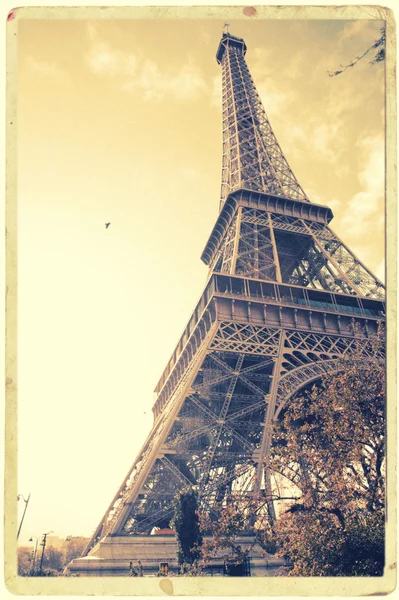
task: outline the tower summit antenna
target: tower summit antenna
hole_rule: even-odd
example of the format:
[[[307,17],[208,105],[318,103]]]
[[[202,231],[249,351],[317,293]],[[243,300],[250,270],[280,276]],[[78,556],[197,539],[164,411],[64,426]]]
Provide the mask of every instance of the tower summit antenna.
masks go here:
[[[221,33],[226,34],[230,33],[229,32],[229,29],[230,23],[225,23],[223,28],[223,32]]]

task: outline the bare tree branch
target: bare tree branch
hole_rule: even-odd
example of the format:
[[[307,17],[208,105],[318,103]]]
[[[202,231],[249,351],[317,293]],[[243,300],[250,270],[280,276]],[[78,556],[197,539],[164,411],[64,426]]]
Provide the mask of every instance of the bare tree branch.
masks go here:
[[[381,34],[380,38],[373,43],[363,54],[355,59],[345,66],[341,65],[341,69],[331,72],[330,70],[328,73],[330,77],[336,76],[346,71],[348,68],[353,67],[369,53],[373,49],[377,51],[374,57],[370,62],[370,64],[375,64],[381,62],[385,60],[385,52],[386,32],[385,26],[381,28]]]

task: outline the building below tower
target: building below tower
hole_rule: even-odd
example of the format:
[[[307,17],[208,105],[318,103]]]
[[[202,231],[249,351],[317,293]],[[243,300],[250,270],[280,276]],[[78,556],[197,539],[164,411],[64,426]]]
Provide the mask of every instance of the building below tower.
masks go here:
[[[162,570],[162,575],[178,575],[180,568],[177,561],[177,543],[174,535],[162,534],[161,535],[139,536],[108,536],[99,542],[88,556],[74,560],[68,565],[68,569],[71,574],[77,576],[132,576],[132,567],[138,574],[139,568],[138,560],[142,564],[143,576],[158,576]],[[280,568],[285,565],[284,561],[264,552],[256,543],[250,550],[246,576],[253,576],[272,577],[277,575]],[[229,570],[222,557],[215,557],[202,572],[202,576],[229,575]],[[237,536],[236,541],[244,550],[253,544],[253,538],[246,536]]]

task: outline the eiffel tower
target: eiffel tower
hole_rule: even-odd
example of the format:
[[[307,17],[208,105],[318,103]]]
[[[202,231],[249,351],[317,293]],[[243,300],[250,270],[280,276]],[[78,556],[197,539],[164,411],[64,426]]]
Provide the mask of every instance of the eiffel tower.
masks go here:
[[[223,95],[223,154],[220,211],[201,258],[210,268],[204,291],[156,387],[157,398],[153,407],[154,424],[143,446],[95,531],[83,555],[88,555],[107,535],[116,538],[150,534],[154,527],[167,528],[172,516],[171,500],[179,489],[188,485],[198,489],[201,504],[207,511],[215,510],[230,493],[256,493],[272,489],[266,461],[271,447],[272,423],[285,405],[300,389],[337,368],[341,358],[360,346],[365,355],[370,353],[370,340],[385,315],[384,286],[361,262],[328,226],[334,215],[329,207],[311,203],[292,171],[273,132],[245,60],[247,48],[245,40],[224,32],[215,56],[222,69]]]

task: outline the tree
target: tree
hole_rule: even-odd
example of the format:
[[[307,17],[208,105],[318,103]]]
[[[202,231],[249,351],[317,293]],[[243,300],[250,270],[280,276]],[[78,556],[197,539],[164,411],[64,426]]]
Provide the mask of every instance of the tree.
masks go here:
[[[63,549],[65,553],[65,565],[68,565],[73,559],[81,556],[88,542],[87,538],[79,536],[75,537],[71,537],[67,539],[63,545]]]
[[[293,565],[289,575],[382,575],[384,563],[384,514],[385,492],[384,460],[385,446],[385,370],[381,352],[382,341],[377,340],[369,346],[369,358],[356,353],[340,365],[338,373],[324,377],[321,383],[291,400],[279,422],[275,424],[273,448],[270,467],[300,492],[300,498],[281,509],[282,514],[273,527],[279,549],[278,555],[286,557]]]
[[[386,30],[385,26],[380,29],[381,35],[361,56],[357,57],[345,66],[341,65],[340,69],[329,73],[330,77],[336,76],[344,72],[349,68],[354,66],[367,55],[370,51],[375,50],[375,54],[373,60],[370,61],[370,64],[375,64],[384,61],[386,54],[385,50],[386,38]]]
[[[226,564],[233,565],[242,564],[248,557],[253,546],[258,540],[254,536],[253,543],[243,548],[236,538],[248,531],[254,532],[254,521],[257,521],[258,528],[265,517],[262,512],[266,505],[266,500],[260,497],[248,496],[237,494],[229,496],[225,505],[218,510],[214,509],[214,514],[201,513],[200,518],[201,531],[209,534],[210,538],[204,541],[202,549],[202,560],[205,565],[210,562],[212,558],[218,558]]]
[[[17,547],[18,576],[27,576],[30,574],[33,562],[32,549],[28,547]]]
[[[46,575],[50,574],[49,570],[53,576],[53,574],[61,574],[65,566],[65,554],[64,550],[60,550],[52,546],[46,546],[43,559],[42,566],[42,573]]]
[[[65,555],[63,551],[50,546],[46,547],[43,559],[41,574],[43,576],[56,576],[61,575],[65,565]],[[18,563],[18,574],[21,576],[40,576],[40,570],[41,552],[38,550],[36,558],[35,572],[32,572],[33,564],[33,552],[32,548],[26,547],[19,547],[17,551]]]
[[[174,512],[174,516],[171,522],[171,525],[175,531],[178,544],[178,561],[180,565],[186,564],[191,565],[200,558],[201,553],[202,537],[199,526],[197,493],[191,487],[185,487],[177,493],[173,501]]]

